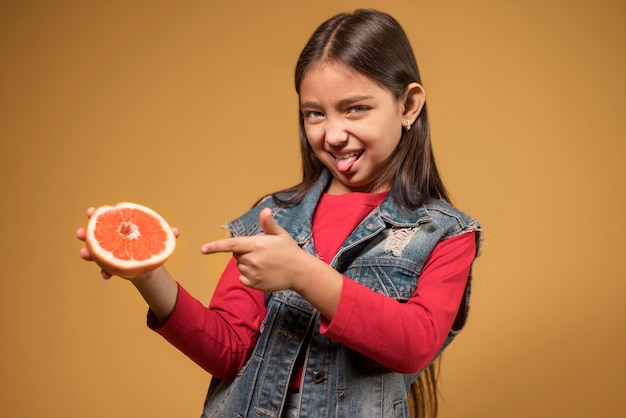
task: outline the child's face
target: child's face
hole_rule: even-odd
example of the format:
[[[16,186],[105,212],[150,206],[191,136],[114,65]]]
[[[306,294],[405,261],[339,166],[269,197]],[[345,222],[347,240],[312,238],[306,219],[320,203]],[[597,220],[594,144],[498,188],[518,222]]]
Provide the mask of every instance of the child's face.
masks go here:
[[[385,164],[400,140],[402,132],[404,105],[402,101],[396,99],[389,90],[380,86],[361,74],[344,65],[332,63],[317,63],[308,71],[300,86],[300,105],[304,120],[304,127],[309,142],[317,157],[330,171],[334,177],[328,191],[332,194],[341,194],[354,191],[377,192],[383,190],[372,190],[372,186],[384,168]]]

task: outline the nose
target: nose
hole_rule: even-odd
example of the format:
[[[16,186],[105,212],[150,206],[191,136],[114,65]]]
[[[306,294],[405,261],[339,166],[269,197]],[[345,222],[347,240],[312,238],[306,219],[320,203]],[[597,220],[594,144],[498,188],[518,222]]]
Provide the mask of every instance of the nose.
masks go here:
[[[325,142],[331,147],[336,148],[340,148],[346,145],[348,141],[349,135],[347,130],[345,124],[340,121],[334,120],[328,120],[326,124],[325,131]]]

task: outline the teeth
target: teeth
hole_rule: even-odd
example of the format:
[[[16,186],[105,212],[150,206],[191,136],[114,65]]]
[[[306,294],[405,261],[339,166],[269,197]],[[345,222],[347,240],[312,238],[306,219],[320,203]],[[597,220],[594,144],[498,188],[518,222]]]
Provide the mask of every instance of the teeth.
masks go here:
[[[346,159],[360,155],[359,154],[359,152],[351,152],[351,153],[340,155],[334,154],[335,158],[340,159]]]

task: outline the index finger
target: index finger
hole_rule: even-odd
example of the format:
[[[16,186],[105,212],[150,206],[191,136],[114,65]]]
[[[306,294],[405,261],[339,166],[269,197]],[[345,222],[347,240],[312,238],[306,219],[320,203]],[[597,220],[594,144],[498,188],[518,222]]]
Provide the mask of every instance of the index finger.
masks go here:
[[[201,250],[202,254],[209,254],[227,252],[245,252],[245,246],[242,245],[247,237],[238,237],[234,238],[230,238],[213,241],[202,245]]]

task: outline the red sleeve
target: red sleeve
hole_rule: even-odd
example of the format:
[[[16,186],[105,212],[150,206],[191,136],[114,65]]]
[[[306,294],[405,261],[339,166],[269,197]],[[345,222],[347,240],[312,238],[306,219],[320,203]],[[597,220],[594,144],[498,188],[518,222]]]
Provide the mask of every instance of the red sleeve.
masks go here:
[[[265,298],[264,292],[245,287],[240,282],[236,262],[233,258],[227,266],[217,286],[208,308],[191,296],[179,283],[179,290],[175,308],[171,316],[165,323],[161,323],[150,310],[148,314],[148,326],[153,329],[208,372],[221,379],[232,379],[248,359],[256,343],[261,323],[266,315]]]
[[[476,253],[475,232],[462,234],[439,243],[429,257],[420,276],[417,289],[407,303],[402,303],[371,290],[344,276],[344,283],[338,307],[332,321],[321,319],[321,333],[353,349],[399,373],[416,373],[428,365],[439,351],[448,335],[457,315],[464,294],[472,263]]]

